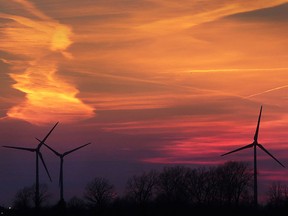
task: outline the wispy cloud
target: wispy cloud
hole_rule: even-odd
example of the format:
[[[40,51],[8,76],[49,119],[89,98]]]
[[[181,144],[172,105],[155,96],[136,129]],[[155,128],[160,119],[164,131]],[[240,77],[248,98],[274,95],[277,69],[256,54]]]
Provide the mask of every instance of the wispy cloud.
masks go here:
[[[77,96],[79,90],[70,83],[63,77],[57,76],[58,65],[60,60],[70,59],[72,56],[66,49],[74,42],[70,39],[73,34],[72,30],[69,26],[62,24],[46,15],[35,7],[31,2],[23,0],[15,0],[14,2],[22,5],[23,9],[28,11],[37,18],[30,18],[22,16],[0,13],[0,17],[9,20],[5,26],[2,34],[0,38],[1,43],[0,48],[1,50],[21,57],[26,60],[18,60],[16,65],[13,61],[5,60],[4,62],[9,63],[16,72],[10,73],[11,78],[17,82],[12,86],[18,90],[25,93],[25,101],[11,108],[7,113],[8,117],[21,119],[32,123],[39,124],[48,123],[57,119],[60,121],[73,121],[94,116],[93,108],[83,103]],[[63,57],[59,56],[56,59],[57,53],[61,53]],[[19,71],[20,68],[25,71]]]
[[[207,0],[203,1],[197,1],[190,3],[185,1],[185,3],[176,4],[170,1],[160,1],[161,6],[166,10],[166,14],[171,16],[171,10],[178,11],[182,11],[192,10],[192,15],[180,15],[172,16],[172,18],[159,17],[157,21],[151,21],[141,25],[137,26],[137,29],[148,32],[159,33],[169,33],[185,29],[187,29],[200,24],[213,21],[227,16],[243,12],[247,12],[259,9],[271,7],[288,2],[286,0],[270,1],[249,1],[237,0],[232,2],[230,1],[211,2]],[[160,14],[165,14],[165,12]]]

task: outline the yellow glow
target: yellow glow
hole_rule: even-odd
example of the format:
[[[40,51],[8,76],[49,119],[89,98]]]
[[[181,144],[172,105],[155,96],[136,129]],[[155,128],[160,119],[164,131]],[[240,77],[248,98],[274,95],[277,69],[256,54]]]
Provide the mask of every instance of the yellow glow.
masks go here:
[[[22,56],[27,60],[23,60],[19,61],[17,66],[12,64],[14,69],[25,68],[24,71],[16,71],[8,75],[17,82],[12,87],[26,94],[23,102],[14,106],[7,112],[7,116],[24,120],[36,124],[50,123],[52,121],[70,122],[94,116],[94,108],[83,103],[76,95],[80,92],[73,84],[68,82],[62,77],[57,76],[57,69],[61,59],[72,58],[72,54],[66,50],[73,43],[70,38],[73,33],[70,27],[62,24],[50,18],[40,11],[30,2],[23,0],[14,0],[22,6],[29,12],[37,17],[35,19],[19,16],[0,13],[0,17],[13,21],[7,24],[3,32],[4,36],[0,44],[0,49],[6,52]],[[63,57],[57,58],[53,57],[58,53],[62,53]]]
[[[51,43],[51,49],[52,51],[56,51],[59,50],[59,51],[67,49],[71,44],[72,43],[69,38],[69,36],[71,33],[71,29],[65,26],[59,25],[61,26],[57,26],[53,33]]]
[[[236,0],[232,2],[227,0],[218,2],[206,0],[196,1],[151,0],[145,7],[136,7],[123,3],[118,3],[124,8],[119,15],[119,8],[111,2],[106,4],[90,3],[76,7],[71,1],[71,6],[63,7],[66,3],[59,1],[59,7],[47,7],[39,3],[43,9],[51,10],[50,14],[73,25],[73,29],[68,25],[60,22],[38,10],[33,3],[27,0],[12,0],[14,4],[18,4],[18,9],[23,11],[0,13],[0,18],[7,20],[0,33],[0,49],[14,56],[20,56],[21,60],[16,64],[11,64],[15,70],[10,75],[16,82],[13,87],[26,94],[26,101],[17,105],[9,111],[9,116],[20,116],[24,120],[28,110],[32,113],[32,107],[44,113],[48,112],[41,102],[49,104],[50,110],[55,106],[54,112],[61,110],[60,105],[63,101],[72,107],[77,103],[86,117],[94,115],[92,107],[109,109],[164,106],[158,100],[152,103],[145,99],[142,105],[138,100],[135,105],[133,99],[126,101],[115,102],[115,98],[119,98],[119,92],[126,92],[128,86],[132,83],[131,91],[139,83],[135,91],[151,91],[155,88],[163,93],[170,90],[190,92],[194,94],[209,95],[232,96],[247,100],[255,100],[259,97],[281,91],[287,82],[285,72],[287,67],[286,42],[287,30],[282,22],[265,22],[260,19],[252,19],[247,22],[240,13],[253,11],[279,5],[287,1],[281,0],[272,1],[266,0]],[[101,103],[97,100],[102,97],[92,93],[88,101],[91,106],[86,105],[77,97],[79,92],[74,82],[67,82],[67,78],[57,76],[59,68],[64,66],[73,56],[68,49],[77,40],[78,44],[72,47],[74,58],[70,71],[77,75],[83,74],[82,84],[89,91],[100,91],[99,95],[118,93],[109,103]],[[86,87],[87,71],[95,79],[97,87]],[[110,88],[103,87],[101,81],[111,80],[114,85]],[[277,78],[270,76],[268,72],[278,73]],[[66,119],[67,115],[61,114],[63,110],[58,112]],[[242,88],[244,83],[250,88]],[[63,74],[69,71],[64,69]],[[75,35],[74,30],[80,34]]]
[[[37,124],[41,124],[57,120],[57,121],[68,122],[78,120],[82,118],[87,118],[93,116],[93,110],[90,106],[86,105],[80,100],[76,96],[79,92],[76,88],[55,75],[56,71],[56,63],[49,61],[48,62],[42,61],[30,67],[22,74],[11,74],[11,76],[17,83],[12,86],[26,94],[26,100],[22,103],[10,109],[7,115],[10,117],[22,119]]]

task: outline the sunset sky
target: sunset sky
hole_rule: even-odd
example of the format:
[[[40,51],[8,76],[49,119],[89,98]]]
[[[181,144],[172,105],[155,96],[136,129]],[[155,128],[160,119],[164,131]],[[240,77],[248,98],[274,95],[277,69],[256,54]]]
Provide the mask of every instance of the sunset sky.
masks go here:
[[[252,143],[261,104],[263,108],[258,141],[288,168],[288,14],[288,0],[181,0],[40,0],[0,0],[0,141],[1,145],[35,147],[39,143],[35,138],[43,139],[55,123],[60,122],[45,142],[61,153],[89,142],[92,144],[64,158],[64,195],[66,200],[75,195],[82,198],[85,185],[95,177],[106,177],[121,194],[128,178],[135,174],[169,165],[183,165],[193,167],[218,165],[231,160],[253,162],[253,150],[248,149],[224,157],[220,155],[236,148]],[[18,190],[35,183],[35,155],[29,152],[0,147],[0,205],[8,205]],[[288,171],[259,149],[258,159],[260,190],[263,195],[274,180],[288,185]],[[41,164],[40,169],[40,183],[46,183],[53,195],[53,199],[58,200],[59,159],[44,146],[42,152],[53,180],[51,184]]]

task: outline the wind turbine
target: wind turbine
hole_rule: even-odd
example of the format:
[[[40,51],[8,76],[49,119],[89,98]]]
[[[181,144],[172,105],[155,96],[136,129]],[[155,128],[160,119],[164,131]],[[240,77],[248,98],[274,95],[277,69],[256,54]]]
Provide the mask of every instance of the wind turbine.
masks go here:
[[[80,146],[71,150],[67,151],[63,153],[62,154],[58,152],[46,144],[44,142],[44,145],[54,153],[56,153],[54,154],[60,158],[60,173],[59,178],[60,194],[60,205],[62,202],[62,204],[64,203],[63,184],[63,169],[64,157],[69,154],[86,146],[92,143],[88,143]]]
[[[43,158],[42,154],[40,151],[41,146],[42,146],[48,137],[52,132],[59,122],[58,121],[44,138],[43,140],[39,140],[40,143],[38,144],[36,148],[17,147],[11,146],[2,146],[6,148],[11,148],[15,149],[28,151],[37,153],[36,154],[36,176],[35,201],[35,208],[38,209],[39,207],[40,202],[39,187],[39,156],[40,158],[48,176],[51,182],[52,180],[48,170]]]
[[[256,208],[258,205],[258,198],[257,179],[257,153],[256,151],[257,147],[258,147],[268,154],[271,157],[278,163],[283,167],[286,167],[269,152],[264,148],[264,146],[258,143],[258,138],[260,122],[262,110],[262,106],[261,106],[256,129],[253,143],[247,145],[243,147],[238,148],[234,150],[221,155],[222,156],[232,153],[248,148],[254,148],[254,204]]]

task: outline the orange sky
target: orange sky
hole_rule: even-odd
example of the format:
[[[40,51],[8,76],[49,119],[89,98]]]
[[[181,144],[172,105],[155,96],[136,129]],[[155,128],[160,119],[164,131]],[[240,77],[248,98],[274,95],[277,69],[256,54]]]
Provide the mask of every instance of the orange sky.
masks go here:
[[[0,67],[1,71],[0,120],[2,131],[0,135],[0,141],[14,145],[19,145],[20,137],[25,139],[25,144],[30,146],[36,131],[43,135],[57,120],[65,129],[54,138],[50,144],[65,149],[79,144],[55,144],[61,141],[69,142],[72,140],[82,142],[90,141],[95,144],[85,157],[91,162],[95,156],[92,152],[109,157],[103,161],[125,161],[129,164],[168,164],[213,165],[231,159],[252,161],[252,152],[248,151],[224,158],[218,157],[222,153],[252,142],[260,106],[263,105],[263,113],[259,137],[259,141],[281,161],[288,166],[287,156],[286,132],[288,128],[287,102],[288,74],[287,54],[288,40],[287,16],[288,5],[286,0],[237,0],[203,1],[145,0],[126,1],[112,0],[91,1],[87,0],[41,0],[0,0]],[[263,153],[258,153],[262,163],[263,174],[275,170],[276,179],[287,178],[277,163]],[[8,138],[14,133],[23,134],[13,140]],[[125,167],[127,173],[132,173],[134,169]],[[0,149],[0,153],[7,154],[11,151]]]

